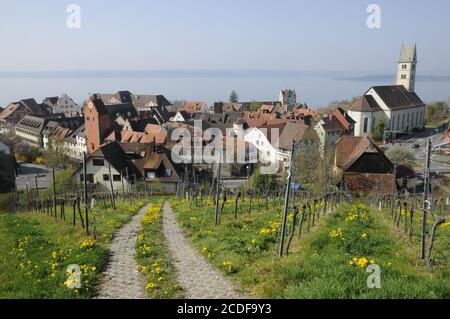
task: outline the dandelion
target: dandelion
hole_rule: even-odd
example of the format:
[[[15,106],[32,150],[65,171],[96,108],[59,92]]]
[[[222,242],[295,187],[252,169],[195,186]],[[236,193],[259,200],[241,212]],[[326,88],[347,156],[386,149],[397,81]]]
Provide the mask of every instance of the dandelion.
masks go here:
[[[147,290],[152,290],[157,288],[158,287],[157,284],[156,284],[152,282],[151,282],[147,284],[145,288]]]
[[[80,249],[87,250],[91,249],[95,244],[96,242],[95,240],[89,239],[90,240],[86,240],[80,244]]]
[[[361,236],[362,239],[366,239],[368,237],[367,233],[362,233]]]
[[[223,262],[223,265],[227,272],[230,273],[233,271],[233,263],[230,261],[227,261]]]
[[[332,230],[329,234],[330,237],[334,239],[339,239],[343,240],[345,239],[344,236],[344,232],[342,228],[337,228],[339,229]]]

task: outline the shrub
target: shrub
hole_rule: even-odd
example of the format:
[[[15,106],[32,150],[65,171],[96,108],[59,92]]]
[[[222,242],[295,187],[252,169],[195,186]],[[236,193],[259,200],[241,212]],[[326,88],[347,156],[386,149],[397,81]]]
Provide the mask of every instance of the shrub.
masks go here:
[[[11,212],[15,209],[16,195],[15,193],[6,193],[4,194],[0,194],[0,212]]]

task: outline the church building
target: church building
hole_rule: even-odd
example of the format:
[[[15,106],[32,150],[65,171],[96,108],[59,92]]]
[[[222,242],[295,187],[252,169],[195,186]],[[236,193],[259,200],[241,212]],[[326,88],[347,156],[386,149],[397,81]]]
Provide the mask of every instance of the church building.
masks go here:
[[[425,104],[415,92],[416,71],[417,61],[417,52],[416,45],[402,45],[397,71],[397,81],[396,85],[384,86],[375,86],[366,91],[351,107],[348,113],[356,122],[355,127],[355,136],[370,136],[377,124],[383,121],[387,130],[395,134],[407,134],[424,127]]]

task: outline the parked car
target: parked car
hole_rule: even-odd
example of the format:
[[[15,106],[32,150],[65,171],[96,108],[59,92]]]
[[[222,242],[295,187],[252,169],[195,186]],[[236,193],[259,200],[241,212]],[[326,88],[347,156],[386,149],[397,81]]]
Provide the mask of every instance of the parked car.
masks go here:
[[[412,143],[411,148],[416,149],[420,149],[420,145],[418,144],[413,144]]]
[[[430,177],[437,178],[440,176],[440,173],[436,171],[430,171]]]

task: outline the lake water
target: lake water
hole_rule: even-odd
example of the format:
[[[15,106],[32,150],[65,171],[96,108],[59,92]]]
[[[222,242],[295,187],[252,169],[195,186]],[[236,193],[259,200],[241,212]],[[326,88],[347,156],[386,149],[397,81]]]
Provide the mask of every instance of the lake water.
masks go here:
[[[78,102],[82,102],[92,93],[98,92],[105,93],[111,93],[121,90],[128,90],[137,94],[163,94],[170,100],[204,100],[210,105],[215,101],[226,101],[232,89],[237,90],[241,101],[262,100],[277,100],[280,88],[291,88],[296,90],[299,102],[305,102],[312,108],[327,106],[330,101],[348,99],[363,94],[370,86],[379,85],[389,85],[395,82],[395,77],[391,75],[371,75],[337,72],[262,71],[83,71],[71,72],[0,72],[0,105],[5,106],[12,101],[24,98],[35,97],[39,103],[44,97],[60,95],[64,91]],[[416,85],[416,91],[424,101],[447,100],[450,96],[450,76],[419,76]]]

